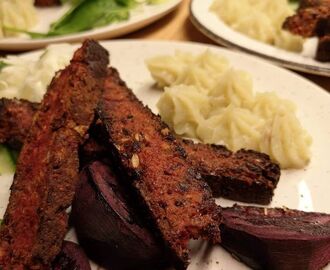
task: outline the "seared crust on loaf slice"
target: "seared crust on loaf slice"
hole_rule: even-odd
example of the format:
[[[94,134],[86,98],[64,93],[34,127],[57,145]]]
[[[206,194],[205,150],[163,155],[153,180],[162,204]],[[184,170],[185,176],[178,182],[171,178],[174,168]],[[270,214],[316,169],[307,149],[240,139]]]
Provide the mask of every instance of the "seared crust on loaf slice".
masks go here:
[[[103,90],[103,83],[107,72],[108,54],[106,50],[94,41],[86,41],[80,49],[76,51],[70,65],[55,75],[39,108],[24,144],[20,155],[8,205],[0,233],[0,266],[1,270],[16,269],[49,269],[49,265],[59,252],[66,232],[68,219],[66,210],[71,204],[78,177],[79,162],[78,155],[78,146],[84,142],[87,131],[94,118],[94,111]]]
[[[234,154],[224,146],[201,144],[195,144],[191,141],[183,140],[182,144],[187,153],[189,159],[193,165],[201,174],[203,179],[207,181],[211,188],[214,196],[219,196],[230,199],[245,202],[263,204],[269,204],[271,200],[280,177],[280,169],[279,165],[271,161],[268,155],[250,150],[240,150]]]
[[[330,262],[330,215],[326,214],[300,211],[296,210],[275,208],[263,208],[234,205],[233,207],[222,209],[223,219],[221,226],[222,245],[230,252],[254,269],[295,270],[319,270]]]
[[[123,174],[127,177],[128,181],[133,187],[141,201],[148,211],[154,224],[171,253],[173,261],[177,269],[186,269],[189,262],[188,240],[202,238],[213,242],[220,241],[219,222],[220,217],[214,200],[207,184],[200,180],[200,176],[191,166],[187,158],[185,151],[158,116],[154,115],[149,109],[142,104],[120,78],[116,70],[112,69],[105,83],[105,90],[98,111],[99,116],[106,127],[108,133],[110,146],[114,159]]]
[[[310,7],[314,7],[322,5],[330,5],[330,0],[300,0],[299,9]]]
[[[0,98],[0,144],[5,143],[15,149],[20,149],[26,136],[30,129],[34,116],[37,111],[39,104],[30,102],[25,100],[12,99]]]
[[[296,14],[287,18],[283,25],[283,28],[289,31],[294,34],[299,35],[303,37],[322,36],[327,32],[329,33],[330,29],[324,29],[330,26],[328,22],[330,19],[330,2],[327,4],[321,4],[317,6],[299,9]]]

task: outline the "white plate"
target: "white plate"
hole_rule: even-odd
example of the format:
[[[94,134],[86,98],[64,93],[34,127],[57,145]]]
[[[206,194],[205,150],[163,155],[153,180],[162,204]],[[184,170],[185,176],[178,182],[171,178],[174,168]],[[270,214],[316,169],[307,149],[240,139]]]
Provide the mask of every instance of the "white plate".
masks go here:
[[[316,49],[317,43],[316,39],[311,39],[306,42],[302,53],[296,53],[287,51],[261,42],[251,38],[232,29],[228,26],[212,12],[208,10],[213,1],[214,0],[192,0],[190,7],[190,18],[193,24],[204,34],[217,43],[233,49],[246,52],[266,59],[276,64],[292,69],[309,73],[326,76],[330,76],[330,63],[324,63],[317,61],[313,58]]]
[[[134,31],[144,27],[152,23],[161,18],[176,8],[180,4],[182,0],[168,0],[162,4],[152,5],[144,5],[131,12],[130,18],[126,21],[110,24],[110,25],[87,31],[78,33],[54,37],[48,38],[44,38],[32,39],[24,35],[19,37],[9,38],[0,38],[0,50],[13,51],[20,51],[41,48],[51,43],[68,42],[79,42],[87,38],[100,39],[107,39],[117,37]],[[37,12],[39,19],[39,23],[30,31],[41,32],[47,32],[51,23],[60,18],[69,8],[68,4],[60,7],[44,8],[38,8]]]
[[[109,50],[111,57],[111,64],[118,69],[122,77],[133,90],[138,97],[157,114],[157,110],[155,105],[162,92],[153,88],[154,83],[144,63],[146,59],[159,54],[172,54],[177,50],[182,50],[197,53],[203,52],[207,48],[228,58],[234,67],[248,71],[252,75],[256,91],[276,91],[280,96],[293,100],[298,108],[298,115],[304,127],[309,131],[313,138],[311,163],[304,169],[282,171],[282,175],[274,197],[271,206],[286,207],[308,211],[316,211],[330,213],[329,193],[330,187],[330,169],[329,164],[330,142],[330,127],[329,123],[330,115],[330,95],[321,88],[294,73],[265,62],[255,57],[231,51],[217,47],[191,43],[141,41],[111,41],[101,43]],[[193,258],[189,270],[240,270],[248,268],[234,259],[219,246],[205,250],[205,244],[201,250],[193,252]],[[2,216],[7,203],[9,180],[2,176],[0,180],[0,216]],[[233,201],[218,199],[218,203],[224,206],[232,205]],[[35,59],[41,52],[27,54],[22,56]],[[72,233],[67,237],[72,239]],[[330,270],[330,266],[326,269]]]

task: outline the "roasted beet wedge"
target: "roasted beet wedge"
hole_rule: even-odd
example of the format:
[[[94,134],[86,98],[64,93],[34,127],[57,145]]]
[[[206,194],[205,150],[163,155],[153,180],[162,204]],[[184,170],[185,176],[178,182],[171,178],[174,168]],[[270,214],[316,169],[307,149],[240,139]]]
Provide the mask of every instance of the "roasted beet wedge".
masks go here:
[[[235,205],[234,207],[222,209],[223,221],[221,228],[222,246],[252,268],[257,269],[292,270],[318,270],[325,266],[330,260],[330,215],[318,213],[309,213],[296,210],[282,209],[277,208],[272,209],[253,207],[246,207]]]
[[[101,264],[110,269],[129,269],[153,269],[161,264],[164,257],[161,246],[155,239],[150,231],[145,227],[138,214],[134,211],[134,207],[130,206],[127,199],[127,193],[119,183],[111,168],[103,162],[95,161],[85,168],[81,173],[81,180],[78,188],[76,194],[72,209],[72,217],[76,230],[81,241],[89,254]]]
[[[52,270],[91,270],[90,264],[88,259],[84,252],[79,245],[69,241],[64,241],[63,244],[62,249],[60,253],[54,261],[52,265]]]

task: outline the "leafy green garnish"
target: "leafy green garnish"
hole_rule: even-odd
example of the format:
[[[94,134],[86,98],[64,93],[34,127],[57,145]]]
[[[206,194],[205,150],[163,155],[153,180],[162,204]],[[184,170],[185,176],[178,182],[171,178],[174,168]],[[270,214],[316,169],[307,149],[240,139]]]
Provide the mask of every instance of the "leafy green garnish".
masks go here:
[[[130,10],[141,4],[141,1],[133,0],[60,0],[64,3],[69,2],[72,4],[72,8],[58,20],[52,24],[48,33],[40,33],[28,31],[20,29],[5,27],[5,29],[9,31],[28,34],[32,38],[45,38],[54,36],[70,34],[85,31],[117,22],[128,20],[130,15]],[[168,0],[146,0],[142,3],[150,4],[159,4]]]
[[[4,68],[8,66],[9,66],[9,64],[5,62],[0,60],[0,71]]]
[[[53,36],[74,33],[92,29],[98,27],[106,25],[110,23],[120,21],[127,20],[129,17],[129,11],[133,4],[133,0],[84,0],[72,9],[56,22],[52,25],[48,33],[48,36]]]

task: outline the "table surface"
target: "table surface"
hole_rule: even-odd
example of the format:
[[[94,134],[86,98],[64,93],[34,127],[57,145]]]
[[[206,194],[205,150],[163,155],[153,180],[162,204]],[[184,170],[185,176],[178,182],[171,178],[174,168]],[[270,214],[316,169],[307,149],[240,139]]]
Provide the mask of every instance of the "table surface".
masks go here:
[[[190,0],[183,0],[179,7],[173,12],[166,16],[160,20],[140,30],[130,34],[121,37],[119,38],[136,39],[143,39],[166,40],[189,41],[210,44],[217,44],[206,37],[197,30],[192,24],[189,19],[189,8]],[[325,77],[307,74],[305,73],[297,72],[297,73],[319,85],[325,89],[330,93],[330,77]]]

